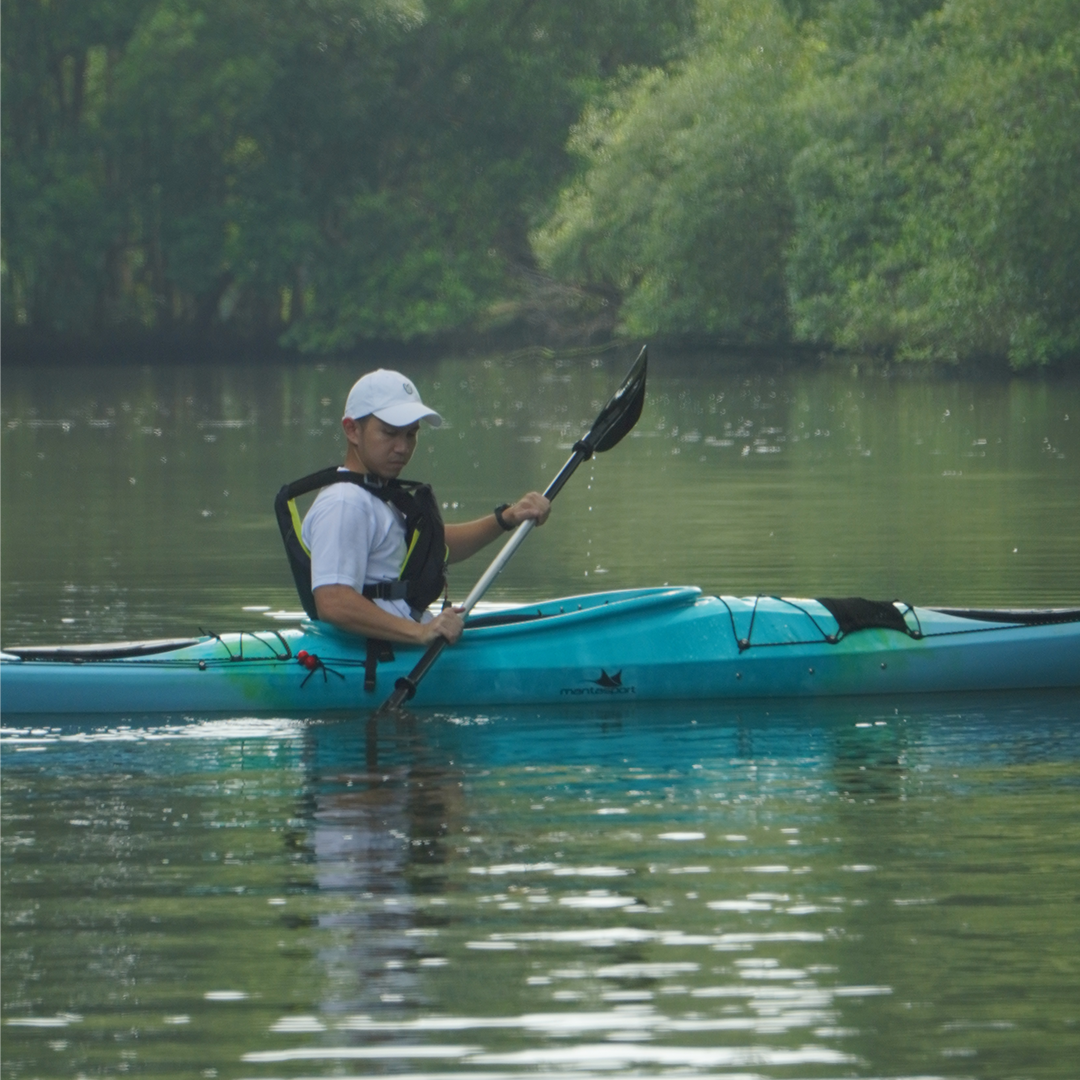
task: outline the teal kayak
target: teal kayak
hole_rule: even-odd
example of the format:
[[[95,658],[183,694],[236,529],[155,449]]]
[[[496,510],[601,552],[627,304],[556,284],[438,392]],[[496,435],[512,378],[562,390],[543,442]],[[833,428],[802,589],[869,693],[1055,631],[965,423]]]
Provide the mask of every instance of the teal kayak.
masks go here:
[[[1080,687],[1080,610],[961,611],[864,600],[707,596],[695,587],[663,587],[567,597],[470,617],[462,641],[447,650],[417,691],[411,707],[477,707],[617,701],[621,702],[824,696]],[[293,628],[247,631],[189,639],[79,646],[9,648],[0,655],[0,705],[5,713],[60,714],[230,711],[301,713],[375,708],[413,668],[423,650],[395,645],[393,658],[379,662],[373,687],[365,688],[366,641],[316,621]]]

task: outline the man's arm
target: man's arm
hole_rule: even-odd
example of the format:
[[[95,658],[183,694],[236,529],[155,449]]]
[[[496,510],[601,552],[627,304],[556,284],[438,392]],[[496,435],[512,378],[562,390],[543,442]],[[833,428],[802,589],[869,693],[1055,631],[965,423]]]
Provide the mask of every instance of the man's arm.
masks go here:
[[[345,631],[359,635],[406,644],[426,646],[441,635],[453,644],[460,638],[464,624],[459,614],[453,608],[447,608],[430,621],[423,623],[389,613],[348,585],[323,585],[314,589],[313,593],[319,618]]]
[[[485,517],[467,523],[449,524],[445,526],[446,543],[449,550],[449,563],[463,561],[505,533],[492,513]],[[527,520],[536,520],[538,526],[546,521],[550,511],[550,501],[537,492],[530,492],[501,513],[508,526],[515,527]]]

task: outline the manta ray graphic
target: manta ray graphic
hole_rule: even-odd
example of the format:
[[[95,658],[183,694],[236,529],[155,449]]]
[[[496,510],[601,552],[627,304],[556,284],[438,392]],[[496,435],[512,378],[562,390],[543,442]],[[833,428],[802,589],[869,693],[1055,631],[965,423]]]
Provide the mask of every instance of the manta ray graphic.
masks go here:
[[[609,675],[606,670],[602,669],[600,678],[596,680],[587,680],[600,687],[610,689],[622,687],[621,670],[613,675]]]

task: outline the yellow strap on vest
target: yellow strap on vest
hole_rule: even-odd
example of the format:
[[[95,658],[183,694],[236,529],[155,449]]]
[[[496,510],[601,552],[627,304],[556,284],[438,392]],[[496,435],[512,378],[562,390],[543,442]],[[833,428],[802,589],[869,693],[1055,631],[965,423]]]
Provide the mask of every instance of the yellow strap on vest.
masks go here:
[[[406,555],[401,565],[401,569],[399,572],[399,580],[405,569],[408,564],[416,544],[420,535],[420,530],[416,529],[409,544]]]
[[[293,528],[297,539],[306,554],[310,557],[310,550],[303,541],[302,536],[302,524],[296,504],[295,498],[288,501],[288,506],[292,521]]]
[[[409,544],[407,552],[402,564],[399,574],[399,581],[408,564],[414,549],[420,537],[420,531],[418,529],[414,531],[412,539]],[[445,557],[448,561],[449,555],[449,548],[448,545],[444,547],[445,553]]]

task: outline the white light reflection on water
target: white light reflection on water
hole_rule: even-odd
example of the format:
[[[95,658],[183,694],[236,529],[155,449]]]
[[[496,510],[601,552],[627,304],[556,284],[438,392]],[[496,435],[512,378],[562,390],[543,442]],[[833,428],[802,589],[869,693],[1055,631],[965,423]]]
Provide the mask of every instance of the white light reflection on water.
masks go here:
[[[5,1021],[6,1026],[34,1028],[63,1028],[75,1023],[79,1023],[83,1021],[83,1016],[72,1014],[60,1014],[50,1017],[34,1017],[10,1018]]]
[[[323,1048],[315,1047],[276,1051],[257,1051],[242,1055],[245,1062],[272,1063],[303,1060],[458,1059],[477,1054],[478,1047],[462,1046],[417,1045],[413,1046],[390,1046]]]
[[[554,1072],[539,1072],[533,1068],[522,1070],[485,1069],[481,1071],[464,1071],[455,1069],[451,1074],[445,1071],[431,1072],[402,1072],[395,1069],[394,1076],[400,1080],[445,1080],[450,1075],[456,1080],[528,1080],[539,1077],[556,1077],[560,1080],[596,1080],[601,1065],[591,1064],[586,1072],[570,1069],[560,1068]],[[679,1076],[697,1076],[701,1074],[683,1069],[643,1072],[635,1068],[629,1070],[616,1063],[620,1080],[659,1080],[666,1077]],[[907,1074],[867,1075],[859,1080],[946,1080],[942,1075],[921,1073],[916,1076]],[[766,1080],[764,1073],[734,1072],[724,1071],[722,1080]],[[336,1069],[333,1074],[335,1080],[368,1080],[369,1074],[347,1073]],[[605,1070],[606,1075],[612,1070]]]
[[[559,904],[573,908],[605,909],[614,908],[626,908],[639,903],[635,898],[610,893],[605,890],[594,890],[585,895],[573,895],[560,897]]]
[[[574,1068],[611,1070],[643,1065],[696,1069],[748,1065],[848,1064],[858,1060],[856,1055],[811,1043],[787,1049],[773,1046],[736,1046],[640,1045],[667,1036],[728,1032],[774,1035],[805,1028],[810,1034],[836,1038],[848,1033],[836,1027],[833,997],[873,996],[891,992],[888,987],[820,987],[806,981],[804,972],[782,972],[804,980],[797,988],[727,986],[698,988],[691,995],[696,998],[723,997],[742,998],[757,1015],[721,1016],[670,1016],[649,1005],[624,1004],[611,1009],[530,1013],[514,1016],[475,1016],[433,1015],[407,1020],[384,1020],[365,1015],[343,1017],[332,1027],[344,1033],[400,1039],[478,1031],[513,1031],[524,1038],[565,1039],[604,1035],[605,1043],[588,1042],[505,1051],[455,1045],[383,1043],[375,1046],[305,1047],[249,1052],[242,1057],[245,1062],[260,1063],[312,1060],[372,1060],[382,1058],[442,1058],[466,1065],[508,1065],[531,1069],[539,1067]],[[661,979],[696,973],[701,965],[692,962],[607,965],[591,973],[607,979]],[[326,1030],[315,1017],[284,1018],[270,1028],[276,1033]],[[584,973],[573,969],[562,974],[575,977]]]
[[[503,1065],[577,1067],[605,1069],[622,1069],[630,1065],[645,1064],[673,1067],[707,1068],[739,1066],[791,1066],[813,1064],[842,1064],[857,1061],[852,1055],[822,1047],[811,1045],[789,1050],[763,1046],[747,1047],[715,1047],[653,1046],[619,1042],[524,1050],[515,1052],[479,1054],[467,1059],[467,1063]]]
[[[142,743],[182,740],[217,740],[226,741],[252,739],[266,740],[277,739],[294,740],[303,737],[306,722],[295,718],[249,717],[231,717],[211,720],[204,719],[152,725],[125,722],[112,726],[99,726],[72,729],[68,726],[0,727],[0,744],[14,750],[27,749],[48,744],[133,742]]]
[[[278,1063],[290,1061],[432,1059],[459,1060],[466,1064],[489,1065],[580,1067],[609,1071],[639,1064],[699,1068],[742,1066],[790,1066],[812,1064],[845,1064],[857,1060],[851,1055],[811,1045],[789,1050],[781,1050],[768,1047],[663,1047],[631,1045],[621,1041],[500,1053],[479,1053],[475,1047],[446,1046],[303,1048],[291,1050],[250,1052],[241,1059],[248,1063]]]
[[[707,945],[725,951],[732,945],[746,945],[762,942],[815,942],[824,940],[825,934],[809,931],[745,932],[732,932],[716,934],[688,934],[678,930],[653,931],[632,927],[606,927],[496,934],[490,935],[493,941],[550,942],[605,948],[620,944],[640,944],[652,942],[668,946],[696,946]]]

